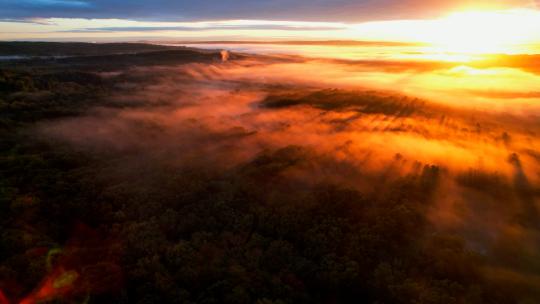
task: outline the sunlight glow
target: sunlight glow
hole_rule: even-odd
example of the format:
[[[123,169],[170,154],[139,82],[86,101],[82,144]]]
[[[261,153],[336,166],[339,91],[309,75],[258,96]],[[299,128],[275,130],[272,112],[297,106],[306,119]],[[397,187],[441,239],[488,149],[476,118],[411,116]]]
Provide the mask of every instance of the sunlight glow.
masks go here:
[[[513,11],[491,12],[469,12],[455,13],[440,21],[440,25],[432,32],[428,32],[427,42],[433,43],[437,47],[449,52],[476,54],[511,53],[515,52],[518,46],[533,42],[534,36],[540,27],[540,13],[528,10],[511,10]]]
[[[532,9],[512,9],[510,10],[472,10],[451,13],[445,17],[437,19],[392,20],[357,23],[260,20],[232,20],[177,22],[156,22],[119,19],[98,19],[64,18],[34,19],[22,23],[18,22],[0,21],[0,26],[4,30],[0,35],[0,40],[20,40],[24,39],[51,40],[121,41],[171,39],[189,41],[220,40],[272,41],[277,40],[354,40],[371,41],[408,42],[423,44],[421,52],[430,56],[424,59],[457,62],[468,62],[476,60],[479,54],[523,54],[537,53],[540,47],[540,11]]]
[[[540,41],[540,12],[536,10],[518,9],[502,11],[469,11],[453,13],[444,18],[431,20],[403,20],[372,22],[354,25],[357,36],[372,39],[400,41],[409,41],[426,43],[431,46],[431,53],[438,54],[439,59],[458,54],[504,54],[526,53],[530,51],[533,44]]]

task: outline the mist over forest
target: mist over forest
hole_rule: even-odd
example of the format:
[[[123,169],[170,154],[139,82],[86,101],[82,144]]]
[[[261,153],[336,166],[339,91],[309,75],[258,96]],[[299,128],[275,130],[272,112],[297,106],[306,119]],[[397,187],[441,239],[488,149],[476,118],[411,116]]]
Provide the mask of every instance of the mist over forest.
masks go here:
[[[430,72],[441,78],[465,69],[451,63],[335,60],[282,55],[256,55],[143,44],[48,44],[0,43],[0,55],[22,54],[29,57],[0,61],[0,303],[235,303],[540,303],[540,152],[538,107],[530,100],[537,92],[464,90],[455,93],[460,101],[451,102],[444,90],[420,91],[410,73]],[[524,69],[536,76],[533,57],[509,55],[500,60],[476,63],[477,67]],[[400,86],[385,86],[373,79],[380,73],[403,77]],[[495,106],[500,99],[523,101],[510,112],[508,104]],[[467,97],[474,94],[483,102],[472,104]]]

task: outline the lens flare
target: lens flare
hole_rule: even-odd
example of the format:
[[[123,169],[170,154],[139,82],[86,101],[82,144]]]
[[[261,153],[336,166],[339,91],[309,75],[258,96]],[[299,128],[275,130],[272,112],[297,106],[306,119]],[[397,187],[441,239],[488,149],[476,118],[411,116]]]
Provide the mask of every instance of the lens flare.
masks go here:
[[[44,280],[36,291],[21,301],[20,304],[30,304],[39,303],[52,300],[58,298],[67,296],[74,291],[74,287],[79,277],[79,273],[73,270],[66,270],[62,267],[55,270],[47,277]]]
[[[118,256],[116,241],[109,239],[102,239],[95,231],[79,223],[74,229],[73,236],[62,248],[56,247],[49,249],[48,253],[44,255],[47,274],[33,291],[20,299],[10,301],[7,296],[0,289],[0,304],[18,303],[23,304],[35,304],[59,300],[64,301],[88,298],[92,295],[115,290],[120,287],[122,280],[121,270],[116,261]]]
[[[5,295],[1,289],[0,291],[0,304],[8,304],[10,303]]]

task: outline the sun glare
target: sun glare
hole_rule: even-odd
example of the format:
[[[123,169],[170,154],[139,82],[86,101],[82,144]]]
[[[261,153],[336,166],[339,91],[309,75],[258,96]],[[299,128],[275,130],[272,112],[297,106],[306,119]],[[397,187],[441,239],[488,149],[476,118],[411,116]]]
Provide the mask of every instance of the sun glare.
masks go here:
[[[540,11],[527,9],[517,9],[501,11],[466,11],[453,13],[440,19],[424,20],[403,20],[372,22],[356,25],[355,30],[356,37],[367,37],[367,39],[412,42],[426,43],[430,48],[426,51],[435,56],[437,60],[466,61],[474,59],[476,55],[489,54],[504,54],[527,53],[532,52],[532,45],[540,41]]]
[[[426,41],[434,45],[435,47],[448,52],[474,54],[514,53],[527,44],[533,42],[534,36],[538,34],[538,30],[540,26],[540,15],[538,12],[526,10],[514,10],[512,11],[499,11],[493,12],[479,11],[475,11],[455,13],[445,18],[438,21],[438,25],[427,31]]]

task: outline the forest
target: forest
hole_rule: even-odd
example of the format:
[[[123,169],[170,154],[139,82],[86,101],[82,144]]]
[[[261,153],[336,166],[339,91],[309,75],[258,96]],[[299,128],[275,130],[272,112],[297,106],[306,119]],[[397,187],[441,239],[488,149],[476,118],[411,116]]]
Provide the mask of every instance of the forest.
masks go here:
[[[388,91],[342,88],[290,78],[274,79],[263,74],[274,67],[283,70],[310,63],[308,58],[233,54],[225,60],[220,52],[133,44],[48,44],[0,43],[0,55],[25,54],[24,58],[0,61],[0,304],[65,303],[419,303],[538,303],[540,299],[540,231],[537,202],[540,197],[540,150],[535,150],[540,125],[537,119],[458,108]],[[441,146],[452,153],[441,154]]]

